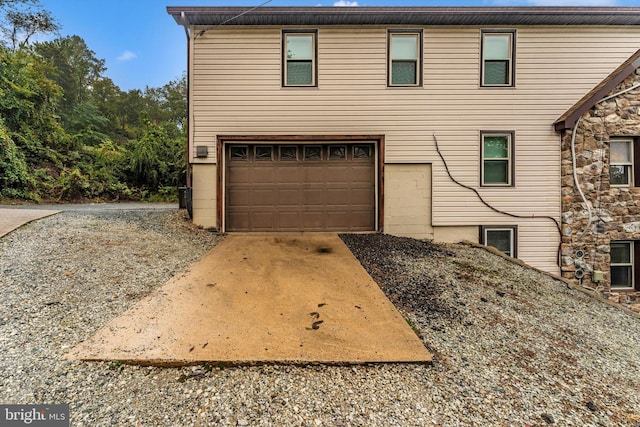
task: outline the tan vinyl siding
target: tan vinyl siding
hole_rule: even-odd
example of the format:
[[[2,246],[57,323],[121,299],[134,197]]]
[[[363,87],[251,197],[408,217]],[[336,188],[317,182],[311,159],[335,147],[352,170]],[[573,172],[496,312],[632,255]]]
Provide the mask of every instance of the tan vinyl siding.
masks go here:
[[[215,136],[221,134],[332,134],[385,134],[385,161],[389,163],[433,163],[432,226],[518,225],[519,257],[537,267],[557,271],[555,258],[558,236],[554,224],[545,220],[516,220],[496,214],[482,205],[470,191],[460,188],[450,181],[436,152],[432,135],[436,133],[453,176],[464,184],[479,188],[480,131],[515,131],[515,188],[480,189],[484,197],[499,208],[523,215],[560,215],[560,166],[559,135],[553,131],[552,122],[640,47],[640,29],[608,27],[517,27],[516,32],[515,88],[480,88],[480,28],[424,28],[423,87],[387,87],[387,27],[347,28],[311,28],[318,30],[318,88],[282,88],[281,83],[281,28],[234,27],[210,30],[193,42],[192,63],[194,145],[208,145],[210,155],[206,160],[192,159],[195,163],[215,161]]]

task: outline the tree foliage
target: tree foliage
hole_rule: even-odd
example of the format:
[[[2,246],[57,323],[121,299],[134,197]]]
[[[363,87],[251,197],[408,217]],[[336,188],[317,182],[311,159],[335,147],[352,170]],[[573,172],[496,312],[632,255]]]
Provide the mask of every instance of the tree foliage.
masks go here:
[[[70,36],[32,44],[32,35],[54,31],[58,26],[48,13],[41,8],[37,0],[0,0],[0,15],[4,12],[1,29],[3,37],[0,44],[0,198],[18,198],[35,200],[122,199],[141,199],[176,194],[175,187],[184,183],[186,164],[185,152],[186,142],[186,77],[182,76],[162,87],[123,91],[105,75],[105,61],[97,58],[80,36]]]

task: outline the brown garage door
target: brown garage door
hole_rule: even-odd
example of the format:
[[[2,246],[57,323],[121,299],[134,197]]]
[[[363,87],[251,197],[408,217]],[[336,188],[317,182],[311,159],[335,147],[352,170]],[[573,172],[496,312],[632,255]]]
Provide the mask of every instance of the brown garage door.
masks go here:
[[[226,177],[226,231],[375,231],[375,145],[367,143],[336,143],[326,144],[264,144],[227,145],[225,149]]]

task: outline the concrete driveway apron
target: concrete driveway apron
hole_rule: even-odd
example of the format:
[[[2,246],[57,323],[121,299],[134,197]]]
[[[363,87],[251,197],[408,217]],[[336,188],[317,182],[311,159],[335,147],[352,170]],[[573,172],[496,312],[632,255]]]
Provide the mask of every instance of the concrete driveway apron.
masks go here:
[[[230,235],[184,273],[177,276],[69,352],[67,358],[89,360],[117,360],[132,363],[155,365],[180,365],[206,362],[230,364],[277,363],[322,363],[337,364],[383,362],[431,362],[431,355],[404,319],[358,262],[336,234],[246,234]]]
[[[59,210],[22,209],[8,208],[0,208],[0,237],[1,237],[25,224],[35,220],[59,213]]]

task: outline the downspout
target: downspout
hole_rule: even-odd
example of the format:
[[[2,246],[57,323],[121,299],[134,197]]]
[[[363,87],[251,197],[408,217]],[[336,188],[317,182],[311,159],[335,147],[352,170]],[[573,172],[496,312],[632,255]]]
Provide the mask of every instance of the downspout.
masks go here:
[[[187,115],[186,119],[187,131],[186,162],[186,186],[189,190],[191,187],[191,167],[190,158],[191,136],[192,135],[191,128],[191,109],[190,105],[191,85],[191,72],[190,68],[191,60],[191,46],[188,22],[184,10],[181,13],[182,26],[184,27],[187,43],[187,100],[186,98],[187,106],[186,111]]]

